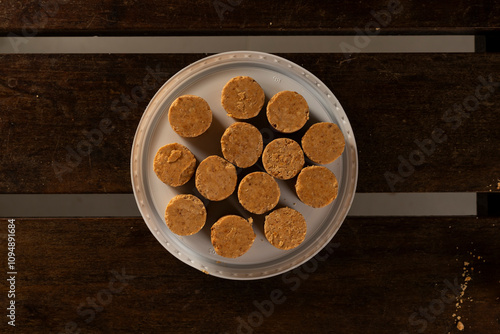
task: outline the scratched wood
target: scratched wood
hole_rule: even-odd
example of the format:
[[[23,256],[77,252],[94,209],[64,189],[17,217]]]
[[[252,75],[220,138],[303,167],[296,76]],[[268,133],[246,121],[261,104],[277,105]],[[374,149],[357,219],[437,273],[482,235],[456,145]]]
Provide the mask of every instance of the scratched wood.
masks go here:
[[[353,127],[358,146],[360,171],[357,191],[376,192],[497,191],[500,174],[500,139],[498,135],[500,91],[498,87],[480,88],[479,93],[484,98],[474,106],[474,95],[482,80],[500,81],[500,56],[496,54],[378,54],[353,55],[349,60],[340,54],[288,54],[283,56],[307,68],[329,86],[344,107]],[[195,54],[172,55],[1,55],[0,62],[6,66],[0,67],[0,193],[131,193],[129,166],[131,144],[136,128],[144,109],[158,87],[180,69],[204,56]],[[140,86],[147,87],[145,96],[133,95]],[[455,111],[455,105],[462,105],[463,113]],[[90,146],[80,146],[87,140],[91,142]],[[467,112],[463,103],[469,103]]]
[[[23,219],[16,222],[16,332],[29,333],[83,333],[187,333],[237,333],[239,326],[246,327],[239,332],[273,333],[415,333],[419,330],[428,333],[458,333],[455,314],[461,318],[467,332],[480,334],[495,333],[500,329],[499,321],[500,270],[499,219],[453,218],[368,218],[348,218],[332,241],[332,253],[321,251],[322,261],[313,260],[293,272],[258,281],[231,281],[204,274],[184,264],[168,253],[157,241],[141,219]],[[0,298],[1,305],[7,304],[7,291],[2,283]],[[1,246],[5,247],[6,225],[2,223]],[[0,332],[6,333],[7,324],[4,316],[0,324]],[[1,256],[0,267],[6,268],[7,257]],[[254,303],[265,306],[261,311]],[[267,302],[272,296],[276,302]]]
[[[46,0],[48,1],[4,1],[0,9],[0,34],[5,35],[12,33],[20,36],[77,35],[156,35],[281,34],[309,33],[320,34],[354,34],[368,26],[375,33],[408,33],[412,34],[437,33],[469,34],[498,29],[500,25],[500,10],[495,1],[488,1],[473,3],[463,0],[452,2],[418,2],[406,0],[373,0],[360,2],[323,0],[314,2],[292,1],[269,2],[264,0],[252,1],[235,0],[171,1],[166,2],[146,0],[101,1],[97,3],[86,1]],[[378,12],[379,26],[376,17]]]

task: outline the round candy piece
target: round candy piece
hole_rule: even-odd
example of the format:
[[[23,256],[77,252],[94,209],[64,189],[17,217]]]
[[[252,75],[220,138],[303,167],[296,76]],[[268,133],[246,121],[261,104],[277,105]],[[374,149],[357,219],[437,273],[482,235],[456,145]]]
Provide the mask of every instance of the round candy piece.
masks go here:
[[[303,152],[298,143],[292,139],[286,138],[278,138],[269,143],[264,150],[262,156],[262,160],[264,168],[269,174],[278,179],[287,180],[292,178],[298,174],[302,168],[305,162]]]
[[[211,241],[215,251],[218,255],[229,258],[236,258],[241,256],[251,248],[256,236],[252,227],[252,219],[246,220],[240,216],[232,215],[228,215],[219,219],[211,228]]]
[[[171,143],[160,148],[156,153],[153,164],[154,170],[159,179],[166,184],[175,187],[180,186],[188,182],[191,178],[195,171],[196,159],[187,147],[177,143]]]
[[[177,98],[172,104],[169,109],[168,119],[173,130],[179,135],[183,137],[196,137],[202,134],[210,127],[212,120],[212,112],[207,102],[203,98],[192,95],[184,95]]]
[[[337,197],[338,191],[338,183],[334,173],[327,168],[322,166],[311,166],[303,168],[297,178],[296,186],[295,186],[297,195],[302,202],[314,208],[320,208],[329,204]]]
[[[266,238],[271,244],[277,248],[284,250],[288,250],[296,247],[302,243],[305,238],[307,227],[305,219],[301,213],[288,207],[284,207],[273,211],[265,218],[264,230]]]
[[[238,188],[238,199],[242,206],[251,213],[262,214],[274,208],[278,203],[280,196],[280,190],[278,185],[274,178],[268,174],[263,172],[255,172],[247,175],[242,179]]]
[[[309,108],[307,103],[303,96],[296,92],[290,91],[281,91],[272,97],[267,106],[267,118],[272,127],[283,133],[291,133],[297,131],[303,127],[309,118]]]
[[[318,164],[327,164],[332,162],[338,158],[342,153],[344,151],[345,143],[344,137],[341,131],[335,123],[322,122],[313,125],[306,131],[301,141],[304,152],[309,159]]]
[[[224,157],[226,159],[240,168],[246,168],[255,164],[262,153],[263,147],[263,139],[259,130],[254,126],[248,123],[241,122],[234,123],[226,129],[221,139],[221,146]]]
[[[189,194],[180,194],[172,198],[166,207],[165,216],[165,220],[167,225],[172,232],[178,235],[185,236],[192,235],[200,231],[206,222],[207,213],[205,207],[200,199],[193,195]]]
[[[233,193],[236,187],[237,179],[236,168],[231,163],[220,157],[214,155],[208,157],[200,163],[196,171],[195,182],[195,186],[202,196],[212,201],[220,201],[225,199]]]
[[[221,104],[229,116],[239,119],[247,119],[252,118],[258,115],[264,104],[265,99],[265,95],[263,90],[257,82],[253,78],[246,76],[239,76],[231,79],[223,88],[221,98]]]

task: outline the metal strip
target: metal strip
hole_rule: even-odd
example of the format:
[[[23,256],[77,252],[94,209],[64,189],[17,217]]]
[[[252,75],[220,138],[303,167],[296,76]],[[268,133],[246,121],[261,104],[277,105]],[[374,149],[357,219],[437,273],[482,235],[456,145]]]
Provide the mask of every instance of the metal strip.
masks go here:
[[[477,215],[476,193],[358,193],[356,196],[348,216],[472,216]]]
[[[140,213],[137,207],[133,194],[11,194],[13,195],[2,194],[0,197],[0,217],[16,218],[29,217],[140,217]]]
[[[13,36],[0,38],[0,53],[8,54],[17,53],[27,54],[34,53],[75,53],[80,54],[97,53],[215,53],[238,50],[250,50],[277,53],[342,53],[346,54],[367,53],[466,53],[475,51],[475,39],[473,35],[433,36],[375,36],[359,34],[354,36],[222,36],[150,37],[31,37]]]
[[[140,213],[137,207],[133,194],[15,194],[11,195],[3,194],[0,198],[0,217],[12,218],[33,217],[140,217]],[[357,193],[348,216],[459,216],[476,215],[476,193]]]

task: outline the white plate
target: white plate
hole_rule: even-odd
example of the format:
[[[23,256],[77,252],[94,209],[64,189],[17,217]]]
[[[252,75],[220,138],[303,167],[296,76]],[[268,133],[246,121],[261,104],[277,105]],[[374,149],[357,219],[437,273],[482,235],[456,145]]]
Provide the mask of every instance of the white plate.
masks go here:
[[[133,191],[141,213],[148,227],[161,244],[173,255],[187,264],[208,274],[224,278],[237,280],[258,279],[277,275],[297,267],[317,254],[333,237],[343,222],[351,205],[356,188],[358,168],[356,144],[351,126],[343,109],[333,93],[315,76],[303,68],[281,57],[260,52],[240,51],[217,54],[204,58],[188,66],[176,74],[162,86],[149,103],[138,126],[132,149],[131,168]],[[307,233],[304,242],[293,250],[283,251],[272,246],[266,239],[263,232],[264,215],[254,215],[244,210],[238,202],[236,192],[227,199],[220,202],[208,202],[195,190],[194,177],[185,185],[177,188],[166,186],[156,176],[153,169],[153,160],[158,149],[166,144],[176,142],[187,146],[200,162],[207,156],[215,154],[221,156],[220,139],[225,128],[236,121],[227,115],[220,103],[221,90],[230,79],[241,75],[250,76],[260,84],[266,95],[266,103],[275,93],[285,90],[295,91],[304,96],[310,108],[311,118],[302,131],[288,136],[300,142],[300,137],[311,124],[320,121],[334,122],[339,126],[345,136],[346,146],[341,158],[325,166],[333,171],[339,182],[339,193],[333,203],[323,208],[315,209],[305,205],[297,197],[294,190],[295,178],[288,181],[278,181],[281,191],[280,206],[289,206],[301,212],[307,220]],[[237,214],[246,218],[252,217],[254,230],[257,236],[251,249],[241,257],[234,259],[220,257],[214,252],[210,239],[210,228],[216,220],[226,214]],[[213,113],[213,123],[207,132],[196,138],[181,138],[171,128],[168,121],[168,108],[179,95],[190,94],[202,97],[209,103]],[[164,212],[167,204],[172,197],[181,193],[194,193],[204,201],[208,215],[206,224],[200,232],[191,236],[181,237],[171,233],[164,221]],[[272,130],[265,117],[265,109],[255,119],[246,120],[257,126],[263,134],[265,144],[278,136],[285,136]],[[246,170],[239,174],[239,181]],[[306,165],[313,164],[306,159]],[[260,167],[250,167],[254,171]]]

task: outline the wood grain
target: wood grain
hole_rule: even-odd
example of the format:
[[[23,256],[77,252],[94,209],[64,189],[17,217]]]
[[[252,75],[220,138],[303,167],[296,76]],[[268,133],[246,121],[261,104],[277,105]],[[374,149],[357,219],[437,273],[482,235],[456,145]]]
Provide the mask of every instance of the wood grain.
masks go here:
[[[321,79],[335,94],[346,111],[353,128],[358,145],[360,174],[357,190],[361,192],[383,192],[496,191],[500,172],[499,138],[498,134],[500,91],[497,87],[469,113],[461,115],[453,110],[455,104],[462,104],[473,96],[482,76],[487,80],[500,81],[500,56],[496,54],[357,54],[348,60],[341,54],[287,54],[283,56],[303,66]],[[0,62],[10,65],[0,69],[0,193],[131,193],[129,168],[130,150],[137,125],[148,102],[160,85],[182,68],[204,56],[196,54],[172,54],[168,55],[1,55]],[[431,140],[440,128],[446,136],[447,141],[427,145],[427,153],[419,157],[417,141]],[[407,166],[398,171],[402,160],[410,159],[418,165],[411,174]],[[400,178],[391,187],[387,180],[387,172]],[[141,86],[148,87],[143,96],[135,95]],[[81,144],[87,140],[94,144],[89,147]],[[102,139],[94,133],[102,129]],[[480,94],[487,94],[488,90],[482,87]],[[84,152],[91,151],[90,156],[76,152]]]
[[[101,35],[189,35],[292,34],[354,34],[368,26],[375,33],[418,34],[467,34],[497,30],[500,26],[500,10],[494,1],[486,1],[472,4],[467,1],[425,3],[406,0],[397,1],[375,0],[361,2],[324,0],[312,2],[294,1],[269,2],[264,0],[254,1],[233,0],[173,1],[166,2],[146,0],[113,1],[109,0],[94,2],[85,1],[49,0],[40,2],[34,1],[7,1],[2,4],[0,11],[0,35],[16,34],[20,36]],[[384,11],[390,15],[379,18],[382,23],[378,32],[373,12]],[[392,12],[388,11],[389,3],[395,3]]]
[[[497,332],[500,328],[499,284],[500,270],[499,219],[453,218],[348,218],[332,241],[335,245],[332,254],[322,251],[325,261],[311,261],[294,272],[258,281],[231,281],[210,276],[189,267],[172,256],[158,243],[141,219],[23,219],[16,222],[17,291],[16,296],[16,332],[37,333],[65,333],[65,326],[74,326],[84,333],[152,333],[236,333],[240,325],[239,318],[256,325],[253,333],[414,333],[425,328],[426,333],[457,333],[455,314],[460,316],[467,332],[482,334]],[[279,303],[261,312],[254,303],[260,304],[280,292]],[[135,277],[118,282],[113,271]],[[2,222],[1,247],[6,245],[6,226]],[[1,285],[0,302],[6,304],[5,285]],[[6,268],[6,256],[1,256],[0,267]],[[457,309],[455,294],[463,293]],[[5,334],[6,321],[1,321],[0,330]],[[92,299],[98,302],[92,317]],[[448,287],[448,283],[459,286],[456,292]],[[267,313],[261,320],[256,312]],[[459,284],[468,284],[465,290]]]

